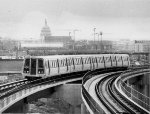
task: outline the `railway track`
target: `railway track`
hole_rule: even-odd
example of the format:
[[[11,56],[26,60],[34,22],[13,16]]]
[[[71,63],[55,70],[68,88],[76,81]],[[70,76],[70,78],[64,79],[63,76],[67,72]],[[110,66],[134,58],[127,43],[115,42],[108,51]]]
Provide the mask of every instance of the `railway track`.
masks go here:
[[[148,72],[144,70],[149,68],[145,67],[147,68],[139,67],[141,68],[137,68],[131,67],[133,68],[125,69],[112,69],[102,70],[99,72],[95,71],[89,72],[83,77],[82,86],[82,98],[86,106],[90,112],[91,113],[97,114],[101,113],[106,114],[110,113],[111,114],[115,114],[119,113],[124,114],[149,114],[147,111],[140,107],[120,93],[116,88],[115,84],[116,85],[115,81],[118,76],[127,73],[128,77],[130,74],[131,76],[136,74],[139,72]],[[100,77],[101,78],[96,78],[96,77]],[[96,89],[95,90],[95,91],[92,90]],[[97,76],[100,75],[102,76]],[[90,87],[91,86],[93,87]]]
[[[104,105],[106,107],[107,107],[112,114],[121,114],[119,113],[124,114],[144,114],[139,107],[138,107],[134,105],[126,99],[120,94],[116,90],[114,84],[115,81],[114,81],[120,73],[116,73],[111,75],[106,76],[99,81],[96,85],[95,87],[96,93],[99,99]]]
[[[0,85],[0,97],[5,95],[9,93],[15,89],[16,88],[20,86],[26,85],[27,84],[31,82],[26,79],[22,79],[24,80],[15,81],[13,82]]]
[[[76,73],[78,72],[74,73],[72,73],[68,75],[69,74],[58,75],[54,77],[49,77],[44,79],[40,79],[29,81],[25,79],[23,82],[21,81],[20,82],[22,82],[22,83],[19,84],[19,80],[18,82],[14,83],[12,84],[14,85],[7,84],[9,85],[5,84],[9,87],[6,87],[5,90],[3,86],[2,88],[4,89],[1,90],[0,90],[2,93],[0,95],[0,99],[2,99],[10,95],[14,94],[14,93],[24,89],[29,88],[40,85],[50,83],[57,83],[57,82],[66,80],[75,78],[75,77],[77,78],[82,76],[87,72],[83,71],[85,72]]]

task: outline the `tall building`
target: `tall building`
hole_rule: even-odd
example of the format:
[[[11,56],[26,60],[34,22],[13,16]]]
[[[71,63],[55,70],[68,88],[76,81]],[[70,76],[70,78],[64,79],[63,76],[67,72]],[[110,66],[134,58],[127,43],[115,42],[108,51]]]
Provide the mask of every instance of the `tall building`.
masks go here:
[[[49,26],[47,24],[47,20],[45,18],[45,24],[43,28],[41,30],[41,34],[40,34],[42,42],[44,41],[45,37],[47,37],[51,36],[51,32]]]

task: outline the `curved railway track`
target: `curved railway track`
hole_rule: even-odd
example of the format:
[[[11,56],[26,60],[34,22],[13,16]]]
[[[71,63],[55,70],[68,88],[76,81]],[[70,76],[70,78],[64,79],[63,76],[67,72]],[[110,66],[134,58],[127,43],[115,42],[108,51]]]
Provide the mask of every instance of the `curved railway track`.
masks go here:
[[[134,105],[126,99],[117,91],[116,90],[114,84],[115,81],[114,81],[120,73],[114,73],[116,74],[109,75],[104,77],[96,84],[95,89],[97,95],[99,99],[104,105],[106,107],[107,107],[112,114],[121,114],[119,113],[124,114],[144,114],[144,112],[142,112],[140,108]]]

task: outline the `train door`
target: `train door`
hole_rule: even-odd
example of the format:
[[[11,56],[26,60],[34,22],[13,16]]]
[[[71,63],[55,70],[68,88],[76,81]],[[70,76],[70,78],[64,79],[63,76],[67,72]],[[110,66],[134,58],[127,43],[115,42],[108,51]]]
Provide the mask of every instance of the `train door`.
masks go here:
[[[36,75],[36,62],[37,64],[36,59],[31,59],[31,72],[30,70],[31,75]]]
[[[37,64],[38,68],[37,71],[39,75],[42,74],[44,74],[44,67],[43,60],[42,59],[38,59],[38,66]]]

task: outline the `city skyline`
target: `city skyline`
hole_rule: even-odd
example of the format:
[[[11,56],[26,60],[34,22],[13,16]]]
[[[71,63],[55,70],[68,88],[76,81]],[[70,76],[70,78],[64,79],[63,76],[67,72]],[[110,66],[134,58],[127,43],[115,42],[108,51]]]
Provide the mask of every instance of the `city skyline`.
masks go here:
[[[135,40],[149,40],[150,36],[149,30],[150,28],[150,14],[148,13],[149,9],[150,1],[148,0],[121,0],[123,1],[117,0],[92,0],[94,1],[88,0],[42,0],[12,0],[14,1],[6,0],[0,0],[0,36],[5,37],[10,37],[16,39],[32,38],[39,39],[41,30],[44,25],[44,20],[47,19],[48,25],[53,35],[69,35],[69,31],[71,36],[74,36],[74,30],[79,30],[75,32],[76,35],[75,40],[83,40],[81,39],[89,40],[93,40],[93,32],[94,34],[93,28],[96,28],[95,31],[97,33],[103,32],[103,39],[110,40],[126,39]],[[95,37],[97,41],[97,34]]]

